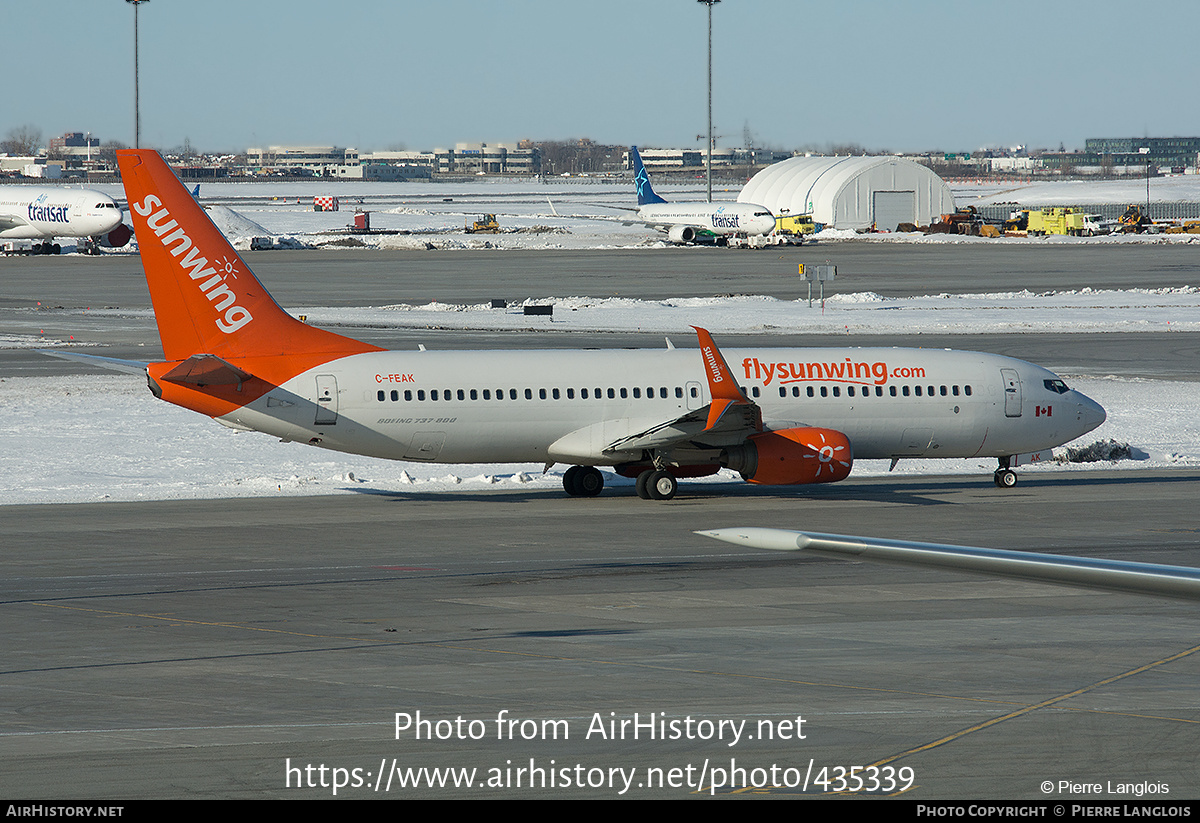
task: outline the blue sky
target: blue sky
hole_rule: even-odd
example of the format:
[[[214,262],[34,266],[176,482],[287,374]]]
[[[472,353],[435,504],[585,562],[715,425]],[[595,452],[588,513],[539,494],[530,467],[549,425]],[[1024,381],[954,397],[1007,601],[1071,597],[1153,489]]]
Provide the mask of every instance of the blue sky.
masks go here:
[[[197,149],[239,151],[256,144],[333,144],[369,150],[396,147],[428,149],[457,142],[588,137],[601,142],[696,147],[706,119],[706,12],[696,0],[610,0],[601,4],[563,0],[352,0],[152,0],[140,8],[142,144],[167,149],[189,139]],[[1145,21],[1130,3],[1107,0],[1071,4],[855,0],[836,3],[795,0],[724,0],[714,7],[714,121],[720,145],[741,146],[747,124],[757,143],[781,148],[849,142],[887,150],[974,150],[985,146],[1082,147],[1085,137],[1200,135],[1200,109],[1195,104],[1200,3],[1164,4]],[[76,130],[132,144],[133,8],[122,0],[2,0],[5,41],[0,58],[7,93],[0,109],[0,136],[25,123],[39,127],[46,137]]]

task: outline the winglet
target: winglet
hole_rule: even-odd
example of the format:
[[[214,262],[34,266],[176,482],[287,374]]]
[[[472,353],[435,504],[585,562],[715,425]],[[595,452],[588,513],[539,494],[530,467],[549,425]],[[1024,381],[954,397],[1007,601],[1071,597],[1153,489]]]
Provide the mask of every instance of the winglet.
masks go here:
[[[636,146],[631,146],[631,154],[634,165],[635,174],[634,179],[637,195],[638,205],[643,206],[649,204],[663,203],[668,202],[654,192],[640,155]]]
[[[708,382],[711,401],[706,430],[711,430],[729,407],[740,404],[753,405],[737,384],[727,363],[709,332],[701,327],[691,326],[697,333],[702,357]]]

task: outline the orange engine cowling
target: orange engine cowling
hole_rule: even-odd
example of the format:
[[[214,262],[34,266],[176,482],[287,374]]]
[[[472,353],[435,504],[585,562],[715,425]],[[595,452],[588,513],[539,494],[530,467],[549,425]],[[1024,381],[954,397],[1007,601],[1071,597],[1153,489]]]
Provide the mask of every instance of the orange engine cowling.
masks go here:
[[[727,449],[722,456],[722,464],[739,472],[747,482],[767,485],[809,484],[841,481],[850,474],[853,461],[851,444],[847,436],[840,431],[816,427],[801,427],[760,433],[751,436],[744,444]]]

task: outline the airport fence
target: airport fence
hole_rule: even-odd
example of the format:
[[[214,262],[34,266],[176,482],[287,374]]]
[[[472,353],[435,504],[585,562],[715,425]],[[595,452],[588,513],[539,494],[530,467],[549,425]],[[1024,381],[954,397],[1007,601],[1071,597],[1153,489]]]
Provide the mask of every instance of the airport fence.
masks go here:
[[[1155,220],[1177,220],[1200,219],[1200,202],[1151,202],[1149,206],[1149,216]],[[1091,214],[1097,214],[1108,220],[1116,220],[1125,212],[1129,204],[1059,204],[1075,210]],[[1002,204],[978,207],[978,211],[988,220],[1006,220],[1013,210],[1024,209],[1050,208],[1048,206],[1024,206],[1012,204]],[[1145,210],[1145,202],[1138,204]]]

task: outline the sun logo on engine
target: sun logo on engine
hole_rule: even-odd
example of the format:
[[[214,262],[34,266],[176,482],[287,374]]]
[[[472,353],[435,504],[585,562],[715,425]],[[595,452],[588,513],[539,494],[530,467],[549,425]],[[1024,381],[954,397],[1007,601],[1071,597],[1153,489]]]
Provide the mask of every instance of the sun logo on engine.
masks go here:
[[[828,442],[823,432],[818,432],[821,443],[812,442],[803,444],[813,451],[814,455],[804,455],[809,458],[814,457],[819,461],[814,477],[819,479],[824,471],[831,474],[837,473],[835,467],[831,464],[836,463],[845,468],[849,469],[850,463],[840,458],[837,453],[846,450],[846,445],[834,445]]]

